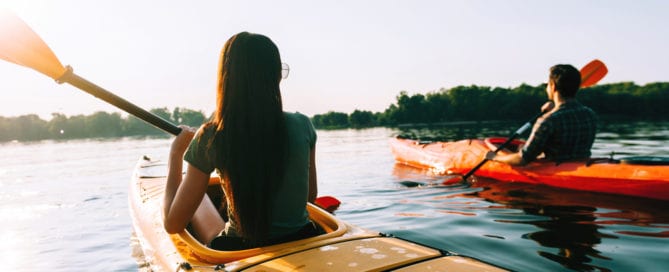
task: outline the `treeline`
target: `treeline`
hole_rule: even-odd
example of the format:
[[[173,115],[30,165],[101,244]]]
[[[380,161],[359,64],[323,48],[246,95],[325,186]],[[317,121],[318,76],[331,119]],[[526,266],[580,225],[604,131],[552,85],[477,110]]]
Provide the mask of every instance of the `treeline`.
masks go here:
[[[547,101],[545,89],[545,84],[534,86],[524,84],[514,88],[508,88],[476,86],[460,86],[428,93],[410,95],[403,90],[396,98],[396,102],[390,105],[385,111],[376,113],[357,110],[350,114],[336,112],[316,115],[311,119],[316,128],[327,129],[352,127],[357,128],[379,126],[394,126],[402,124],[429,124],[468,121],[511,120],[525,120],[536,114],[540,106]],[[622,120],[669,120],[669,82],[650,83],[642,86],[629,82],[598,85],[578,91],[577,98],[584,104],[590,107],[601,117]]]
[[[46,121],[33,114],[10,118],[0,117],[0,142],[16,140],[28,141],[50,139],[67,139],[113,137],[136,136],[165,135],[163,131],[133,116],[124,117],[119,113],[109,113],[100,111],[89,115],[77,115],[69,117],[63,114],[57,113],[52,114],[51,120]],[[181,108],[176,108],[171,111],[166,108],[156,108],[149,111],[172,123],[193,126],[199,126],[204,122],[205,118],[204,112]]]
[[[381,126],[395,126],[403,124],[433,124],[468,121],[488,121],[495,120],[506,121],[525,120],[536,114],[539,108],[546,100],[545,85],[533,86],[524,84],[514,88],[507,88],[476,86],[462,86],[421,94],[410,95],[405,91],[400,92],[395,102],[382,112],[356,110],[352,113],[332,112],[314,115],[311,119],[317,129],[359,128]],[[89,116],[77,115],[68,117],[56,112],[49,121],[42,120],[36,115],[27,115],[9,118],[0,117],[0,142],[20,140],[66,139],[155,135],[166,135],[164,132],[132,116],[124,117],[117,113],[97,112]],[[582,103],[592,108],[600,117],[615,120],[669,120],[669,82],[652,83],[640,86],[630,82],[599,85],[579,91],[578,98]],[[180,108],[171,111],[166,108],[157,108],[149,111],[173,123],[198,127],[206,118],[203,112]]]

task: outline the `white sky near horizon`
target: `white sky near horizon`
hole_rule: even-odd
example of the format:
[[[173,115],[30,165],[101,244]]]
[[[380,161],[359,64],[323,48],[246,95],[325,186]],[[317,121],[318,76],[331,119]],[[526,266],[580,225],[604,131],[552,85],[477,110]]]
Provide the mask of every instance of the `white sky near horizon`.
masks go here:
[[[463,85],[515,87],[523,83],[538,85],[546,80],[548,68],[556,63],[570,63],[579,68],[594,58],[602,59],[610,72],[600,83],[631,81],[641,85],[651,82],[669,81],[669,1],[575,0],[551,1],[516,0],[406,1],[306,1],[172,1],[0,0],[0,8],[8,8],[24,20],[51,48],[63,64],[72,66],[77,74],[146,109],[158,107],[182,107],[211,113],[214,107],[217,62],[220,48],[229,37],[243,30],[267,35],[278,45],[283,61],[290,65],[290,75],[281,85],[285,109],[312,115],[330,111],[351,112],[356,109],[382,111],[394,102],[399,92],[422,93]],[[10,117],[34,112],[47,120],[54,111],[70,115],[91,113],[97,111],[120,112],[117,109],[69,85],[58,85],[51,79],[32,70],[0,60],[0,116]]]

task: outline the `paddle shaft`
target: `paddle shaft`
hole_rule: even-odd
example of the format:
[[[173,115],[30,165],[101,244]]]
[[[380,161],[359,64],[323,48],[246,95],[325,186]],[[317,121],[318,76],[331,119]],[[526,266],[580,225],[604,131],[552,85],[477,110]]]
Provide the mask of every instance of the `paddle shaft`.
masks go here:
[[[166,120],[137,106],[114,94],[77,75],[73,72],[72,68],[68,66],[65,74],[56,80],[58,83],[62,83],[66,82],[102,100],[113,105],[122,110],[137,117],[138,118],[160,129],[173,135],[177,135],[181,132],[181,128],[178,127]]]
[[[519,136],[531,128],[532,124],[547,111],[542,111],[527,122],[510,136],[507,140],[496,148],[493,152],[496,154],[501,150],[505,148],[514,140]],[[473,168],[464,175],[462,176],[463,180],[467,180],[471,176],[481,167],[489,160],[485,158],[480,162]]]

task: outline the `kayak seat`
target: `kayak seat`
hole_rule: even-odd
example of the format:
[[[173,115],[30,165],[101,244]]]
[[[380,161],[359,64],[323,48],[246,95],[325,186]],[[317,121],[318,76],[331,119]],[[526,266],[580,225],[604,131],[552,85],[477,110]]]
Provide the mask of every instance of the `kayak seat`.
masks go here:
[[[274,239],[270,239],[264,246],[277,244],[304,239],[323,234],[326,232],[321,227],[314,223],[310,222],[297,232],[292,234]],[[258,245],[251,245],[241,237],[219,236],[211,241],[209,247],[216,250],[227,251],[231,251],[247,249],[256,247]]]
[[[187,230],[201,243],[206,244],[213,249],[226,251],[247,249],[259,246],[265,246],[303,239],[326,233],[321,227],[311,221],[295,233],[284,236],[271,239],[263,243],[254,245],[239,237],[219,235],[225,226],[225,221],[228,220],[225,194],[220,185],[220,177],[213,175],[210,179],[207,194],[198,208],[191,221]]]
[[[307,209],[310,219],[314,224],[313,230],[317,231],[317,233],[310,233],[308,229],[295,235],[304,235],[297,237],[283,237],[279,240],[271,241],[272,244],[258,247],[248,248],[243,241],[232,239],[227,239],[218,241],[214,241],[217,237],[209,243],[215,248],[209,247],[197,239],[197,234],[185,230],[177,234],[171,235],[171,238],[175,244],[186,248],[190,255],[198,259],[213,263],[225,263],[250,257],[266,254],[272,255],[276,252],[289,250],[293,251],[308,245],[315,245],[324,244],[334,241],[344,241],[350,239],[356,236],[345,235],[348,230],[347,225],[342,221],[338,219],[328,212],[308,202]],[[216,190],[210,190],[208,193],[210,199],[214,200],[219,203],[221,196],[217,196],[220,192]],[[210,179],[210,187],[218,184],[218,177]],[[363,233],[360,235],[372,237],[378,236],[378,233]],[[220,245],[217,243],[223,243],[226,245]]]

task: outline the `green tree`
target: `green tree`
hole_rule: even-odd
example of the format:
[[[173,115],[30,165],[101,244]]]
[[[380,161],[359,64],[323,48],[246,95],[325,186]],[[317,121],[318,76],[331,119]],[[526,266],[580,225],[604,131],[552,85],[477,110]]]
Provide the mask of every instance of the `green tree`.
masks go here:
[[[397,106],[392,108],[392,111],[390,112],[392,120],[398,123],[417,123],[426,121],[427,112],[425,110],[426,101],[425,100],[425,96],[421,94],[416,94],[409,96],[406,91],[401,91],[399,95],[396,97],[397,101]]]
[[[82,138],[89,137],[86,131],[86,121],[87,117],[83,115],[75,115],[68,118],[67,124],[64,130],[65,139],[66,138],[70,139],[75,138]]]
[[[649,83],[639,89],[639,93],[636,95],[640,97],[639,109],[637,108],[644,117],[650,119],[665,119],[669,117],[669,96],[669,82],[659,82],[655,83]]]
[[[370,111],[361,111],[356,109],[353,113],[350,114],[349,119],[349,123],[351,127],[357,128],[370,127],[374,126],[376,122],[375,121],[374,114]]]
[[[122,135],[122,123],[121,117],[119,113],[109,113],[100,111],[86,117],[84,125],[86,129],[86,135],[89,137],[117,137]]]
[[[311,120],[315,127],[318,128],[331,129],[344,128],[349,127],[348,115],[345,113],[331,111],[327,113],[320,115],[315,115]]]
[[[203,124],[205,120],[205,116],[203,112],[182,108],[177,107],[173,111],[171,119],[178,124],[182,124],[194,127],[198,127]]]
[[[47,122],[41,119],[37,115],[33,114],[28,115],[23,115],[16,118],[11,122],[10,121],[10,125],[14,130],[16,139],[21,140],[30,140],[28,141],[47,139]]]
[[[161,108],[154,108],[150,110],[150,112],[167,121],[172,123],[176,123],[175,122],[171,117],[172,115],[169,110],[165,107]],[[141,120],[137,120],[140,121],[144,124],[145,128],[142,129],[143,133],[141,134],[146,135],[163,135],[164,133],[162,130],[156,127]],[[136,124],[140,126],[142,125]]]
[[[150,112],[157,116],[166,120],[167,121],[174,122],[174,121],[171,117],[172,115],[169,110],[168,108],[164,107],[162,108],[154,108],[149,111]]]
[[[425,98],[426,102],[426,120],[429,122],[444,122],[453,119],[453,108],[451,100],[448,94],[447,90],[442,88],[437,92],[428,93]]]
[[[391,104],[382,112],[375,113],[357,109],[349,115],[345,113],[331,111],[325,114],[314,115],[311,119],[315,127],[331,129],[352,127],[389,126],[406,123],[426,123],[460,121],[507,120],[524,120],[536,114],[540,106],[547,101],[544,84],[536,86],[523,84],[514,88],[493,88],[481,86],[459,86],[449,89],[442,88],[434,92],[410,95],[405,91],[401,91],[396,97],[396,102]],[[77,115],[69,117],[55,112],[49,122],[42,120],[35,114],[9,118],[0,117],[0,141],[22,140],[67,139],[90,137],[112,137],[138,135],[166,135],[163,131],[133,116],[123,118],[117,113],[97,112],[89,116]],[[610,119],[669,120],[669,82],[657,82],[639,86],[630,81],[617,83],[596,85],[580,91],[577,95],[578,100],[595,110],[600,117]],[[177,107],[171,112],[166,108],[157,108],[149,111],[170,122],[194,126],[198,126],[205,121],[205,116],[202,112]]]
[[[11,119],[0,116],[0,142],[8,141],[13,140],[14,136],[12,129],[11,123]]]
[[[68,124],[68,120],[67,116],[61,113],[52,113],[52,119],[48,122],[47,126],[48,132],[51,138],[57,139],[62,138],[66,138],[65,134],[66,130],[69,134]]]

